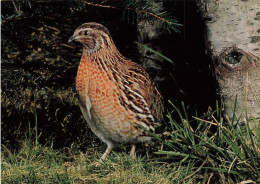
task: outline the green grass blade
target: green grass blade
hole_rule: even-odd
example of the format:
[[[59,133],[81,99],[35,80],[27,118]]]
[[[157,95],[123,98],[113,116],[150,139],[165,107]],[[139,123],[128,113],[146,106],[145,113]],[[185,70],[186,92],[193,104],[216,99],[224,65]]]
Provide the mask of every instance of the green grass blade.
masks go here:
[[[158,151],[160,152],[155,152],[155,154],[165,155],[174,156],[188,157],[189,158],[200,159],[200,158],[194,155],[191,155],[183,153],[170,151]]]
[[[159,56],[167,61],[175,66],[175,64],[171,59],[156,51],[150,48],[145,45],[142,44],[138,42],[134,42],[148,50],[149,51]]]

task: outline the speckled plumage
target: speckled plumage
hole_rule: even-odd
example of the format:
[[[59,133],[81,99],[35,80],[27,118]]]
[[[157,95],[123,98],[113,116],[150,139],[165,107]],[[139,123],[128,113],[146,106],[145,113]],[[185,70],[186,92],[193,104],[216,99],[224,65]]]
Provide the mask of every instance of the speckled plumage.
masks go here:
[[[156,124],[160,122],[163,109],[162,98],[154,83],[151,79],[148,74],[139,64],[135,63],[121,55],[114,44],[108,30],[100,24],[94,23],[85,23],[77,28],[68,42],[75,40],[83,44],[83,53],[78,70],[76,82],[76,90],[79,95],[80,107],[84,117],[92,130],[100,139],[109,146],[101,158],[104,160],[116,143],[130,143],[134,144],[147,141],[151,139],[145,129],[149,131],[155,131]],[[134,157],[134,145],[130,155]]]

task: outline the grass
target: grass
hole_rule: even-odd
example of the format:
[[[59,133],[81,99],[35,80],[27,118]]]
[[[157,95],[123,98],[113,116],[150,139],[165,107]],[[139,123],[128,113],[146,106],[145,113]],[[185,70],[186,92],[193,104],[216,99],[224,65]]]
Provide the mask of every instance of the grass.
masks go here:
[[[53,150],[51,146],[31,145],[29,140],[27,140],[20,151],[15,154],[11,153],[8,149],[3,148],[2,157],[2,182],[5,183],[115,183],[149,183],[149,180],[152,184],[157,181],[160,183],[167,183],[171,180],[167,179],[167,174],[157,169],[162,168],[168,168],[152,160],[151,162],[144,158],[139,157],[137,161],[132,160],[127,154],[121,154],[117,155],[116,153],[112,154],[107,161],[104,162],[100,167],[96,167],[94,163],[99,158],[101,153],[95,152],[92,148],[85,154],[79,151],[74,151],[70,150],[65,153],[61,150]]]
[[[154,135],[154,142],[147,145],[141,149],[136,153],[139,155],[137,160],[132,160],[128,154],[120,149],[115,151],[99,166],[95,165],[102,153],[99,149],[92,147],[84,153],[79,150],[71,148],[66,148],[58,150],[53,149],[52,144],[42,145],[38,143],[37,120],[32,130],[30,122],[26,139],[18,152],[12,152],[2,145],[2,182],[5,183],[174,183],[237,183],[241,182],[248,183],[255,183],[260,182],[260,164],[259,160],[260,156],[260,128],[253,131],[248,128],[242,128],[239,124],[233,125],[232,121],[224,122],[220,110],[210,111],[203,117],[194,117],[189,121],[184,104],[179,108],[172,104],[174,110],[179,115],[180,123],[177,123],[172,116],[172,112],[167,115],[168,119],[166,123],[167,127],[163,135]],[[101,150],[105,150],[104,145]]]

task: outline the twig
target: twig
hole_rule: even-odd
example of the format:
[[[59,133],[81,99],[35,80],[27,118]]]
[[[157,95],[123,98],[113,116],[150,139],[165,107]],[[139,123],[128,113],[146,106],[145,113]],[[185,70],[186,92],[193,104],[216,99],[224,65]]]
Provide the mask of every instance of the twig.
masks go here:
[[[214,174],[212,173],[211,173],[209,178],[207,184],[210,184],[210,181]]]
[[[52,26],[47,26],[47,28],[57,31],[57,34],[61,33],[59,32],[61,31],[57,28]]]
[[[68,48],[75,49],[75,48],[67,44],[61,43],[60,45]]]
[[[172,23],[167,20],[166,19],[159,16],[153,13],[143,10],[142,10],[135,8],[136,9],[130,8],[125,8],[125,10],[129,10],[141,13],[144,13],[154,17],[162,21],[167,23],[167,24],[171,25]],[[93,6],[104,8],[119,9],[121,9],[115,6],[107,5],[96,4],[88,2],[83,1],[83,3],[88,5]]]
[[[220,126],[219,125],[213,122],[205,120],[192,116],[192,118],[196,119],[197,120],[211,124],[216,126]]]
[[[244,180],[246,181],[242,181],[237,184],[255,184],[257,183],[251,180]]]
[[[232,167],[234,163],[237,158],[236,156],[235,158],[230,165],[229,169],[228,170],[228,174],[229,174]]]

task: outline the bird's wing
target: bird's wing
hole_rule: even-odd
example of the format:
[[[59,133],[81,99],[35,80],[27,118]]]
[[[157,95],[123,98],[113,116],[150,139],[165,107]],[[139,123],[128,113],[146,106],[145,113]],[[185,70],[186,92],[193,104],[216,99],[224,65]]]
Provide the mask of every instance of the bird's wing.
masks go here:
[[[118,66],[121,70],[116,70],[121,72],[116,78],[120,89],[122,100],[126,106],[132,110],[136,115],[137,119],[144,123],[148,126],[153,130],[153,126],[161,120],[163,109],[162,97],[157,88],[155,84],[151,79],[148,74],[140,65],[129,60],[127,60],[122,66]]]

